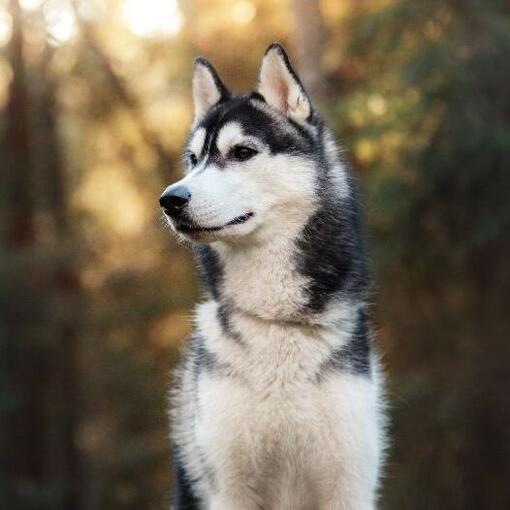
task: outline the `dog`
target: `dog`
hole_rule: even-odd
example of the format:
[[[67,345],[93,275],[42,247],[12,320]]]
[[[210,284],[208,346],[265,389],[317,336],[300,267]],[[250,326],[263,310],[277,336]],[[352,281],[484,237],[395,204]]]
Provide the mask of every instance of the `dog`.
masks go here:
[[[166,188],[159,200],[166,220],[180,239],[191,242],[209,299],[196,307],[194,332],[186,345],[183,360],[177,371],[170,407],[176,484],[173,506],[176,510],[371,510],[375,509],[385,441],[382,371],[374,346],[368,306],[371,284],[364,247],[360,209],[353,179],[339,153],[333,135],[319,116],[283,48],[275,42],[264,52],[257,90],[245,96],[232,95],[210,63],[202,57],[195,60],[192,83],[195,116],[184,154],[186,170],[184,178]]]

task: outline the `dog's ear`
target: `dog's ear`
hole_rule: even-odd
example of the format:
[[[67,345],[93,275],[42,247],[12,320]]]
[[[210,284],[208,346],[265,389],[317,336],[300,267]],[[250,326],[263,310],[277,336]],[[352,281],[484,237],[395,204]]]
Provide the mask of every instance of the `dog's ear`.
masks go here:
[[[312,115],[312,106],[309,98],[296,73],[292,67],[285,51],[279,43],[274,43],[269,46],[264,55],[260,71],[258,91],[270,105],[299,123],[305,122]]]
[[[226,99],[231,95],[221,80],[213,66],[203,57],[199,57],[194,61],[194,66],[192,84],[195,118],[195,123],[202,118],[209,109],[217,103]]]

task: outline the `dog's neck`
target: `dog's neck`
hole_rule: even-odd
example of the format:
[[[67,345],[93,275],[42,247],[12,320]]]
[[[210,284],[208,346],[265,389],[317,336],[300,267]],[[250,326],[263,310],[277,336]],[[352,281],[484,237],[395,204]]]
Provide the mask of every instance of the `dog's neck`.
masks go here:
[[[198,253],[202,276],[214,298],[224,304],[248,314],[253,315],[265,320],[287,322],[298,322],[302,319],[303,311],[307,301],[306,290],[307,279],[297,270],[296,239],[300,234],[310,212],[304,211],[274,222],[275,227],[270,231],[265,231],[254,238],[251,242],[234,244],[218,242],[206,247],[202,246]]]
[[[293,239],[286,236],[274,237],[271,241],[244,248],[227,245],[222,245],[217,248],[223,265],[223,273],[221,287],[221,296],[229,305],[266,320],[293,321],[298,321],[306,304],[306,279],[298,271],[296,265],[296,247]]]

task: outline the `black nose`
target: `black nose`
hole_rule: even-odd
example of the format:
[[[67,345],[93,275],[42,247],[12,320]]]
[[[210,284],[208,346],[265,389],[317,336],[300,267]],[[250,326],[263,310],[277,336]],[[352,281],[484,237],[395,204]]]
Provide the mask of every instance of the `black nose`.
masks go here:
[[[177,216],[181,214],[191,198],[191,194],[185,186],[169,187],[161,196],[159,201],[161,206],[164,210],[164,212],[170,216]]]

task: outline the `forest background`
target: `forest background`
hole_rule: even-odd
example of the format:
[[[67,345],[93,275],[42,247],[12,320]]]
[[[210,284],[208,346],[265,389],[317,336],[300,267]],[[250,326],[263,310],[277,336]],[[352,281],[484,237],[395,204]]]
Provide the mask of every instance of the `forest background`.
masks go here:
[[[361,186],[376,285],[373,307],[379,342],[387,370],[391,445],[381,498],[383,510],[501,510],[510,508],[510,169],[510,3],[499,0],[0,0],[0,508],[12,510],[148,510],[168,508],[171,474],[166,410],[171,371],[190,326],[192,305],[202,296],[188,249],[177,244],[164,226],[157,200],[163,188],[181,175],[181,151],[191,119],[190,82],[193,58],[200,54],[209,58],[235,92],[253,89],[263,50],[274,40],[282,41],[342,145]]]

